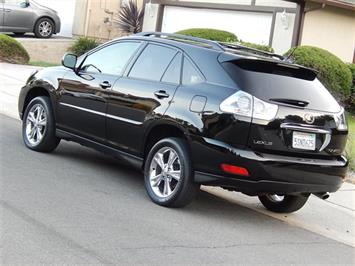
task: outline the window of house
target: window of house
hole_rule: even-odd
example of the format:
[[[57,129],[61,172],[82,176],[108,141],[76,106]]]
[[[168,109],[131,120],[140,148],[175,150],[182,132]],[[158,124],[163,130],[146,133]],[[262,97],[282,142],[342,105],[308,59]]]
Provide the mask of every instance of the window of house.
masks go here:
[[[177,52],[176,50],[164,46],[149,44],[144,50],[135,63],[129,74],[129,77],[133,78],[149,80],[156,81],[160,81],[166,70]]]
[[[120,42],[108,46],[101,49],[88,56],[85,60],[80,70],[90,73],[100,73],[114,75],[121,75],[125,67],[129,60],[137,50],[140,45],[140,42]]]

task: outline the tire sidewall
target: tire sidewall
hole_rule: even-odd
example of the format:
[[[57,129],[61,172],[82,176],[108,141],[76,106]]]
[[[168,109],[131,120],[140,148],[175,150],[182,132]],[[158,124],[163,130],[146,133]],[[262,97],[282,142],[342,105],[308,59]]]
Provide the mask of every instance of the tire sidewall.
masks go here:
[[[54,124],[54,119],[52,110],[49,98],[47,97],[35,97],[27,106],[24,115],[23,119],[22,128],[23,141],[27,147],[33,150],[37,150],[39,151],[46,148],[46,144],[51,141],[55,133]],[[40,104],[44,109],[46,113],[46,117],[47,121],[46,127],[43,138],[42,139],[37,145],[33,145],[28,141],[26,133],[27,116],[32,107],[38,104]]]
[[[169,206],[173,204],[178,198],[184,187],[189,182],[192,175],[191,165],[189,155],[186,150],[186,146],[184,145],[184,141],[179,139],[173,138],[167,138],[160,141],[151,148],[153,149],[150,150],[145,163],[144,172],[144,176],[145,186],[148,194],[152,201],[160,205]],[[174,191],[170,196],[162,198],[156,195],[152,189],[150,183],[150,179],[149,174],[151,162],[155,154],[163,147],[168,147],[174,149],[178,154],[181,166],[181,175],[180,180],[177,186]]]

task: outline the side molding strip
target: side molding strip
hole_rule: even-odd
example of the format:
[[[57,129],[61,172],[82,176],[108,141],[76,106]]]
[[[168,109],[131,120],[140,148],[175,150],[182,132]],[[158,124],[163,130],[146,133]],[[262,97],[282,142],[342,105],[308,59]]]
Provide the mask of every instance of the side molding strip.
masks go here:
[[[91,113],[98,115],[104,116],[108,118],[117,120],[125,122],[136,125],[140,125],[143,123],[134,120],[128,119],[121,117],[108,114],[107,114],[89,109],[81,107],[80,107],[73,105],[61,102],[59,104],[64,106],[72,108],[83,111]]]

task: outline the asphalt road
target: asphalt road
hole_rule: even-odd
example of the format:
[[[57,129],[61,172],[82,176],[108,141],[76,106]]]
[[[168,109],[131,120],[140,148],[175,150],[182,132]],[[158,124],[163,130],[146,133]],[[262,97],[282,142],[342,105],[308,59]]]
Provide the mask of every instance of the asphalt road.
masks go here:
[[[19,121],[0,115],[0,212],[1,218],[0,231],[1,235],[0,246],[1,265],[16,264],[22,265],[27,264],[104,264],[127,265],[131,264],[162,265],[181,264],[185,265],[248,264],[270,264],[274,265],[301,264],[355,264],[354,248],[313,233],[216,197],[202,191],[197,200],[184,209],[167,209],[151,203],[144,189],[142,176],[140,172],[119,161],[73,143],[62,141],[57,150],[50,154],[37,153],[26,149],[22,143]]]

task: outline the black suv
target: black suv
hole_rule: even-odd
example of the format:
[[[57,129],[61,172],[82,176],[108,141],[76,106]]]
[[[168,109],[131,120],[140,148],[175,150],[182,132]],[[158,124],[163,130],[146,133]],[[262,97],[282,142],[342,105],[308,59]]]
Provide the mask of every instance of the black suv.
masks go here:
[[[217,186],[258,197],[267,209],[277,212],[292,212],[302,208],[311,193],[323,198],[339,189],[346,173],[348,162],[342,155],[347,139],[347,124],[343,110],[323,85],[318,80],[314,71],[289,62],[281,56],[244,47],[180,35],[157,33],[143,33],[109,42],[80,57],[68,54],[63,59],[63,67],[48,68],[32,74],[20,93],[19,111],[23,124],[23,138],[26,146],[34,151],[49,152],[55,149],[61,139],[70,140],[125,159],[144,170],[145,186],[152,201],[163,206],[180,207],[189,203],[197,193],[201,184]]]

